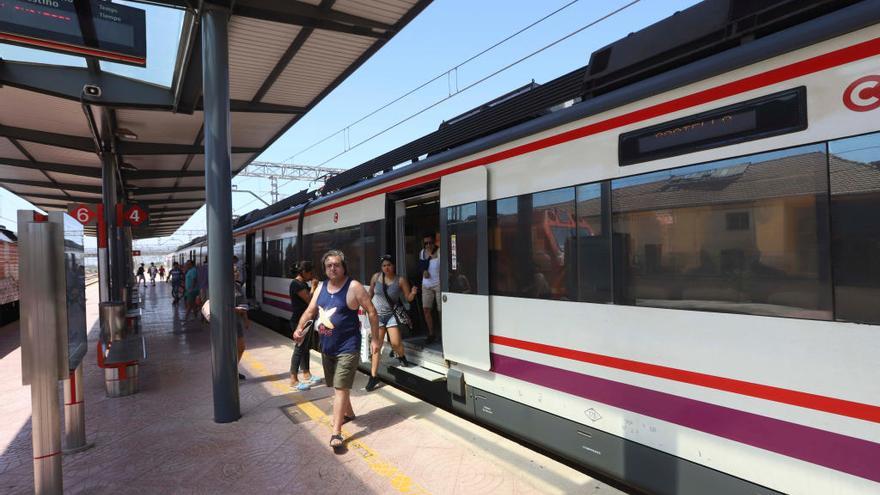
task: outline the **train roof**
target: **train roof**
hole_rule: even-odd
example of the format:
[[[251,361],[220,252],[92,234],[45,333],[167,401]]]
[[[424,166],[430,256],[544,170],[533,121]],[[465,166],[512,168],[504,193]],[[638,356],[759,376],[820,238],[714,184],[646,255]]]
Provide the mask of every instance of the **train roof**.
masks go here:
[[[5,228],[5,226],[0,226],[0,242],[17,242],[17,237],[15,233]]]
[[[589,64],[546,83],[525,86],[451,119],[435,131],[330,178],[319,191],[301,192],[269,207],[247,214],[236,223],[236,229],[243,229],[290,214],[308,202],[324,203],[339,195],[348,194],[550,128],[710,77],[867,26],[878,21],[876,0],[707,0],[592,52]]]

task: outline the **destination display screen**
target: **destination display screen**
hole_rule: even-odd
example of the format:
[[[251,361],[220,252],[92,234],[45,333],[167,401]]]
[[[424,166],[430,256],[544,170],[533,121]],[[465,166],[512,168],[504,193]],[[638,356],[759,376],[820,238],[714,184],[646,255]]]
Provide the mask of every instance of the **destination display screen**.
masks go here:
[[[793,89],[642,129],[622,134],[619,139],[619,164],[624,166],[693,152],[802,130],[807,128],[806,87]]]
[[[79,55],[92,56],[120,63],[141,66],[146,66],[146,39],[144,10],[122,5],[114,4],[108,0],[89,0],[77,2],[73,0],[0,0],[0,41],[31,47]]]

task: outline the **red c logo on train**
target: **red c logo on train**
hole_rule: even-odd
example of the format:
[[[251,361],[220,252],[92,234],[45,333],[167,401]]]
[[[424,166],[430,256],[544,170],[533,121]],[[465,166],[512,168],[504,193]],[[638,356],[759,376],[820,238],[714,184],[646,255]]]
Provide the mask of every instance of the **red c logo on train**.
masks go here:
[[[843,103],[850,110],[858,112],[866,112],[880,107],[880,75],[869,75],[858,79],[849,85],[844,92],[843,97]]]

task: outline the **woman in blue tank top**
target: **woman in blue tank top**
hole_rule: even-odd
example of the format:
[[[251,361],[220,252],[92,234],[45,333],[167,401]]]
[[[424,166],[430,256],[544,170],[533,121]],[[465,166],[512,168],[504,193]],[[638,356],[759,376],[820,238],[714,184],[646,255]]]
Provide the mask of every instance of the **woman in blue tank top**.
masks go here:
[[[341,433],[342,424],[356,418],[350,401],[350,393],[359,360],[360,335],[361,325],[358,316],[358,307],[363,308],[367,314],[372,328],[378,328],[378,315],[370,300],[369,296],[361,283],[348,277],[344,254],[337,250],[330,250],[322,258],[322,263],[327,279],[313,296],[308,307],[301,317],[293,336],[295,341],[301,342],[305,335],[304,327],[308,321],[314,318],[314,327],[320,337],[322,349],[322,361],[326,385],[334,388],[333,434],[330,440],[331,447],[335,450],[342,448],[343,440]]]

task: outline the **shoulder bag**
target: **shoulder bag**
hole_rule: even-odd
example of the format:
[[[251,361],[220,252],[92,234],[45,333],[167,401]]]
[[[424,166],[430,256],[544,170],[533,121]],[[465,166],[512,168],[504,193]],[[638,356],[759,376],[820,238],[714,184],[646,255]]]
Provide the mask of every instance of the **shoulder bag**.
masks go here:
[[[396,302],[392,303],[387,292],[387,284],[385,283],[384,274],[381,278],[383,293],[386,300],[392,308],[392,313],[399,324],[411,327],[412,323],[410,316],[404,307]]]

